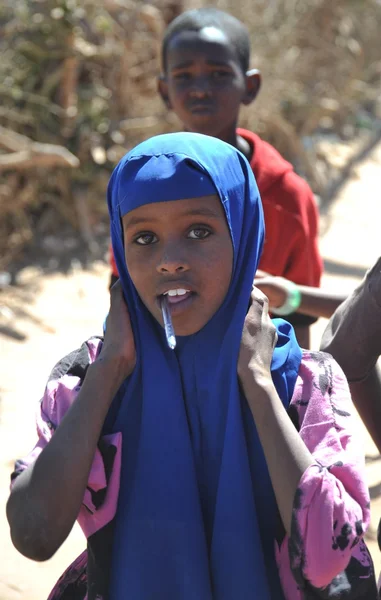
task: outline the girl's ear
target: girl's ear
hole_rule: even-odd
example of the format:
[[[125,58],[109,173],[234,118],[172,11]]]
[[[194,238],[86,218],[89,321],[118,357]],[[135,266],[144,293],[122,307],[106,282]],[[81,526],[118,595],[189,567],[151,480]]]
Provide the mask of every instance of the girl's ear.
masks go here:
[[[158,79],[158,91],[165,105],[168,109],[172,108],[168,92],[168,84],[165,76],[164,75],[160,75]]]
[[[260,89],[261,85],[261,75],[259,69],[252,69],[247,71],[245,75],[245,80],[246,90],[242,102],[244,105],[248,105],[254,101]]]

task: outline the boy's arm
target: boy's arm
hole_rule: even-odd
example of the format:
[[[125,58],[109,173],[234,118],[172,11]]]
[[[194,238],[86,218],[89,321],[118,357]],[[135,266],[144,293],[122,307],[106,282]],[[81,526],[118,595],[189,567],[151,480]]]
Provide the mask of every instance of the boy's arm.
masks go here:
[[[347,298],[347,295],[335,292],[330,292],[321,288],[307,286],[295,284],[300,296],[300,305],[295,311],[316,317],[330,318],[339,305]],[[255,279],[255,284],[269,299],[270,310],[279,308],[285,304],[288,294],[289,282],[283,278],[270,276],[260,273],[260,277]]]
[[[334,312],[346,298],[348,296],[341,293],[331,292],[323,289],[299,285],[298,287],[301,294],[301,303],[298,312],[316,317],[330,318]]]

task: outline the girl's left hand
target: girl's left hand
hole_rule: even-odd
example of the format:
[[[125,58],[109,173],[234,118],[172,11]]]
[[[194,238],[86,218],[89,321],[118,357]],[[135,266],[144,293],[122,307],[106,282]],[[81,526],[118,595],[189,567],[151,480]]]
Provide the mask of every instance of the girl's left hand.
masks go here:
[[[246,391],[250,390],[256,384],[262,386],[266,384],[272,384],[271,371],[271,364],[273,353],[277,340],[277,336],[276,329],[271,320],[268,313],[268,298],[259,290],[254,287],[251,296],[251,305],[244,322],[238,364],[238,373],[241,384],[246,395]]]

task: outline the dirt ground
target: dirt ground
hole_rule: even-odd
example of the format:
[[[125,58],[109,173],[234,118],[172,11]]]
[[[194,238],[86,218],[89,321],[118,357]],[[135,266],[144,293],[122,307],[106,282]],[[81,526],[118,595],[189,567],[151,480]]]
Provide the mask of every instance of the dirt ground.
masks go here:
[[[0,600],[45,600],[54,583],[67,565],[81,552],[85,545],[82,533],[76,526],[63,546],[51,560],[45,563],[35,563],[24,558],[12,547],[5,515],[5,504],[8,494],[9,478],[15,459],[24,455],[31,449],[35,441],[34,412],[51,368],[57,360],[92,334],[100,334],[103,320],[108,308],[108,269],[104,263],[98,263],[86,272],[77,266],[68,274],[43,275],[35,266],[22,271],[21,286],[0,294],[0,341],[1,363],[0,396]],[[381,204],[378,197],[381,186],[381,143],[354,170],[351,177],[322,217],[321,228],[321,250],[325,260],[326,268],[323,283],[327,288],[350,292],[379,254],[379,225],[381,218]],[[367,461],[368,478],[372,496],[373,517],[368,539],[378,572],[381,566],[379,553],[374,540],[378,519],[381,515],[381,459],[360,422]],[[313,346],[317,349],[326,321],[322,318],[313,328]]]

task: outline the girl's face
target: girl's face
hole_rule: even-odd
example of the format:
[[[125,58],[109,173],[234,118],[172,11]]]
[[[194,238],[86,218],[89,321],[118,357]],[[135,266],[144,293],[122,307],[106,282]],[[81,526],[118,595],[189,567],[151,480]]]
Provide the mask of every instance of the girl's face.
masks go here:
[[[125,254],[128,271],[142,301],[154,317],[163,325],[160,303],[163,294],[167,295],[174,328],[177,335],[190,335],[200,330],[211,318],[222,304],[229,288],[232,273],[233,251],[231,239],[224,211],[218,195],[147,204],[131,211],[122,218],[124,235]]]

